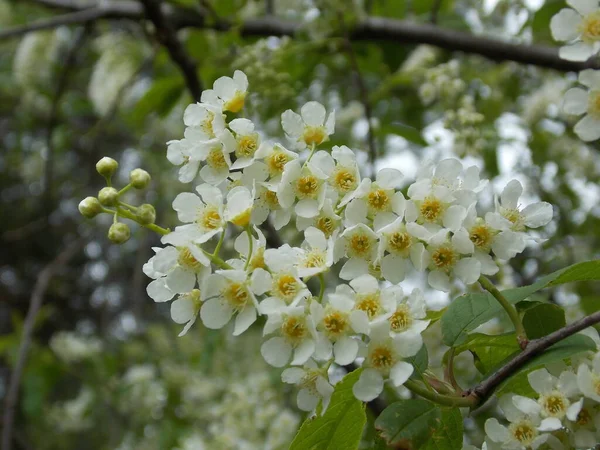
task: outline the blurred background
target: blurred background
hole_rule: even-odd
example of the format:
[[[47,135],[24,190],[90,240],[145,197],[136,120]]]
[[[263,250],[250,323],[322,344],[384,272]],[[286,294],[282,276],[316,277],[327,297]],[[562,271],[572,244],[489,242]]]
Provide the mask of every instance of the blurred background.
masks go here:
[[[466,33],[517,43],[553,46],[548,21],[565,3],[553,0],[195,0],[146,1],[0,0],[0,391],[6,423],[7,405],[12,408],[12,449],[286,449],[305,415],[295,407],[295,392],[282,384],[277,370],[269,369],[260,356],[260,326],[234,341],[230,330],[208,331],[197,323],[184,338],[176,337],[181,328],[170,321],[168,304],[154,304],[145,292],[148,281],[141,269],[159,238],[132,223],[132,238],[123,246],[111,245],[105,235],[112,218],[83,219],[77,211],[78,201],[105,186],[94,165],[103,155],[119,160],[118,184],[125,185],[130,171],[141,166],[153,176],[151,189],[132,194],[132,203],[152,202],[163,227],[177,224],[170,205],[176,194],[190,188],[177,181],[177,169],[166,160],[166,141],[183,138],[183,111],[201,88],[210,88],[214,80],[241,68],[251,83],[246,113],[267,137],[284,141],[279,114],[313,99],[336,111],[337,123],[330,145],[347,145],[357,150],[366,176],[375,168],[394,167],[404,172],[406,187],[423,161],[455,156],[479,166],[492,183],[487,203],[511,177],[521,179],[527,189],[524,204],[540,198],[555,205],[555,219],[539,236],[549,238],[544,244],[532,247],[503,267],[499,281],[504,286],[529,284],[538,276],[576,262],[597,257],[600,232],[598,144],[585,145],[571,132],[574,119],[560,113],[562,94],[576,81],[576,73],[456,52],[354,30],[371,15]],[[595,309],[588,285],[569,286],[555,291],[552,300],[568,307],[571,320]],[[192,87],[172,53],[174,36],[201,86]],[[431,366],[443,354],[436,326],[427,331]],[[445,295],[427,293],[430,306],[440,309],[449,299]],[[163,2],[163,24],[144,9]],[[20,370],[20,386],[11,392],[8,383],[14,370]],[[481,437],[476,416],[467,428],[475,441]],[[32,338],[26,354],[19,351],[24,333]],[[293,238],[293,226],[281,231],[284,239]],[[97,8],[113,8],[111,14],[95,14]],[[46,23],[41,31],[26,26],[33,23]],[[372,436],[365,435],[364,448],[370,448]]]

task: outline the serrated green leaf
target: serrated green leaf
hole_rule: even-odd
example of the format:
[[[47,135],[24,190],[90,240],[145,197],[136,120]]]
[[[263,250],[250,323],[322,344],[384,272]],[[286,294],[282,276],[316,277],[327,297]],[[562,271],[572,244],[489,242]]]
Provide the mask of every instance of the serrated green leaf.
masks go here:
[[[463,439],[463,418],[458,408],[442,409],[440,418],[434,422],[431,436],[424,446],[421,447],[421,450],[454,450],[462,447]]]
[[[492,295],[487,293],[481,293],[467,294],[457,298],[450,304],[441,319],[442,334],[444,344],[452,347],[462,344],[467,338],[468,333],[482,324],[495,317],[504,317],[505,312]],[[600,260],[595,260],[575,264],[559,270],[541,278],[534,284],[519,288],[509,289],[502,292],[509,302],[514,304],[525,299],[536,292],[544,288],[563,284],[568,282],[600,280]]]
[[[340,382],[336,385],[329,406],[324,415],[307,419],[302,425],[291,445],[289,450],[331,450],[341,448],[350,450],[358,448],[366,418],[364,403],[355,398],[351,388],[357,382],[362,370],[358,369],[349,374]]]
[[[523,326],[524,326],[528,339],[536,339],[547,335],[565,326],[566,325],[565,312],[560,306],[553,304],[539,304],[526,311],[522,319]]]
[[[421,399],[411,399],[396,402],[387,407],[380,415],[375,422],[375,427],[380,431],[381,435],[389,445],[394,445],[403,448],[418,448],[426,442],[430,436],[430,430],[436,421],[441,419],[441,410],[432,403]]]
[[[477,362],[478,370],[483,373],[487,373],[514,353],[519,350],[515,333],[511,333],[493,336],[479,333],[476,333],[469,336],[466,342],[454,348],[456,356],[465,351],[470,351]],[[443,358],[447,361],[447,353]]]

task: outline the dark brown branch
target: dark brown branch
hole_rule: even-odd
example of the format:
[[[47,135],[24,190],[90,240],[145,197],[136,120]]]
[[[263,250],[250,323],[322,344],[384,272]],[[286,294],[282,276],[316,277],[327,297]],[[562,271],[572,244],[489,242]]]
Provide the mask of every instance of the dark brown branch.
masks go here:
[[[477,36],[467,33],[446,29],[430,24],[418,24],[405,21],[371,16],[355,26],[349,35],[352,41],[371,41],[375,40],[390,41],[400,44],[428,44],[451,51],[458,51],[479,55],[495,61],[511,61],[564,71],[580,71],[586,68],[600,68],[598,62],[591,59],[586,62],[575,62],[559,59],[557,48],[538,45],[515,44],[484,36]],[[297,24],[271,16],[248,20],[240,25],[239,30],[242,36],[293,36],[301,27]],[[221,31],[229,29],[230,25],[225,23],[207,24],[204,16],[197,11],[165,5],[160,7],[164,16],[174,29],[189,28],[211,28]],[[103,14],[98,18],[140,20],[145,15],[140,3],[128,0],[112,2],[101,7]],[[60,10],[77,11],[98,7],[96,2],[80,2],[72,0],[32,0],[42,5]]]
[[[600,311],[599,311],[577,321],[542,338],[530,341],[525,350],[513,359],[491,376],[464,394],[475,398],[478,404],[483,403],[501,383],[510,377],[527,363],[556,343],[582,330],[600,322]]]
[[[2,441],[2,450],[10,450],[12,445],[12,437],[14,421],[14,413],[17,402],[21,380],[27,357],[36,317],[42,305],[45,293],[52,278],[59,268],[67,264],[78,252],[86,241],[83,237],[70,244],[52,261],[41,271],[32,292],[31,296],[29,309],[23,326],[23,330],[16,363],[11,376],[5,400],[5,406],[3,416]]]
[[[91,8],[73,12],[23,25],[0,31],[0,40],[13,37],[18,37],[28,33],[43,30],[56,28],[60,26],[86,23],[97,20],[104,17],[105,12],[100,8]]]
[[[195,101],[199,101],[203,89],[196,72],[196,64],[187,54],[184,48],[176,36],[176,29],[173,28],[169,20],[163,13],[160,0],[141,0],[148,18],[154,25],[156,29],[156,36],[159,42],[167,49],[172,60],[180,69],[186,82],[187,87]]]

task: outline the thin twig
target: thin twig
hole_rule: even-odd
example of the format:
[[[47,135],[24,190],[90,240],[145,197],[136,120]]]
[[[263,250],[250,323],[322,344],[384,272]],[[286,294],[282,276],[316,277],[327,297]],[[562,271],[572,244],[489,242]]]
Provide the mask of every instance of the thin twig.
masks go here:
[[[178,39],[176,33],[169,20],[163,14],[159,0],[141,0],[148,18],[154,25],[156,29],[156,36],[158,40],[167,50],[172,60],[180,69],[183,75],[190,93],[195,101],[199,101],[203,90],[202,85],[196,73],[196,63],[191,59]]]
[[[53,261],[52,261],[40,272],[32,292],[31,296],[29,309],[24,322],[22,336],[18,352],[17,360],[11,376],[5,400],[5,407],[3,415],[2,444],[2,450],[10,450],[12,445],[12,437],[14,421],[14,414],[19,392],[21,380],[27,357],[28,351],[30,346],[35,320],[43,302],[44,296],[51,280],[54,275],[60,268],[68,263],[79,251],[87,239],[81,238],[69,244]]]
[[[503,381],[507,379],[527,363],[547,349],[558,342],[582,330],[600,322],[600,311],[592,314],[560,329],[542,338],[530,341],[525,350],[488,378],[473,388],[464,393],[467,396],[474,397],[479,405],[483,403]]]
[[[527,45],[511,43],[494,38],[447,29],[432,24],[414,23],[408,21],[377,17],[368,17],[354,26],[350,33],[350,41],[388,41],[397,44],[427,44],[451,51],[458,51],[479,55],[494,61],[511,61],[539,66],[567,72],[578,72],[587,68],[600,68],[600,62],[592,58],[585,62],[566,61],[558,57],[558,48],[538,45]],[[301,29],[301,24],[288,21],[270,15],[248,20],[236,25],[241,36],[293,36]],[[233,25],[225,23],[209,24],[202,13],[185,8],[164,5],[161,9],[165,18],[175,30],[186,28],[210,28],[226,32]],[[127,0],[107,3],[103,8],[102,19],[127,19],[137,21],[144,17],[144,10],[138,2]],[[84,10],[96,6],[96,3],[67,0],[31,0],[47,7],[70,11]]]

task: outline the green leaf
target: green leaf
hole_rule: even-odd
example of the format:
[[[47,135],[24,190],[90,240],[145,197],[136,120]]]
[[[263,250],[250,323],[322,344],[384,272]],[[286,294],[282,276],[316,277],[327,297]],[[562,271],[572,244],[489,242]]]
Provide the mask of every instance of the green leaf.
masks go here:
[[[336,385],[329,406],[324,415],[307,419],[302,425],[291,445],[289,450],[329,450],[341,448],[350,450],[358,448],[366,419],[364,403],[355,398],[352,389],[359,377],[362,370],[358,369],[349,374],[340,382]]]
[[[519,393],[524,396],[523,390],[528,384],[526,380],[526,375],[531,371],[542,366],[555,362],[565,360],[580,353],[588,351],[596,351],[596,343],[590,338],[582,334],[575,334],[557,343],[535,358],[531,360],[520,369],[511,377],[506,380],[501,384],[496,392],[497,395],[510,392]],[[492,374],[494,370],[491,370],[488,375]]]
[[[411,374],[411,379],[415,379],[421,381],[423,380],[423,373],[427,370],[429,361],[427,348],[424,344],[421,348],[417,354],[411,357],[403,358],[408,362],[414,367],[414,371],[412,375]]]
[[[511,333],[493,336],[479,333],[470,335],[465,343],[455,347],[457,355],[465,351],[470,351],[473,355],[478,370],[482,373],[486,373],[496,367],[514,353],[520,350],[517,342],[515,332]],[[448,359],[445,354],[444,360]]]
[[[380,415],[375,422],[375,427],[380,431],[381,435],[389,445],[393,445],[399,448],[418,448],[426,442],[430,436],[430,429],[434,426],[435,422],[441,420],[441,410],[432,403],[421,399],[411,399],[396,402],[387,407]]]
[[[437,419],[433,426],[431,436],[421,450],[454,450],[462,447],[463,437],[463,418],[458,408],[443,409],[441,413],[441,418]]]
[[[525,311],[522,321],[524,327],[528,338],[531,339],[536,339],[547,335],[565,326],[566,326],[565,312],[560,306],[553,304],[539,304]]]
[[[506,313],[490,293],[480,293],[466,294],[454,300],[448,307],[441,319],[443,342],[450,347],[462,344],[467,338],[468,333],[482,324],[495,317],[504,317]],[[532,285],[519,288],[509,289],[502,292],[509,301],[514,304],[525,299],[541,289],[570,282],[600,280],[600,260],[594,260],[580,263],[564,268],[543,277]]]
[[[162,117],[166,116],[170,112],[177,102],[185,89],[182,77],[178,75],[172,77],[157,79],[152,85],[148,91],[143,95],[134,108],[131,115],[133,121],[137,124],[142,124],[148,115],[155,113]]]

